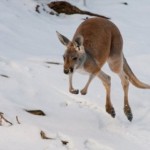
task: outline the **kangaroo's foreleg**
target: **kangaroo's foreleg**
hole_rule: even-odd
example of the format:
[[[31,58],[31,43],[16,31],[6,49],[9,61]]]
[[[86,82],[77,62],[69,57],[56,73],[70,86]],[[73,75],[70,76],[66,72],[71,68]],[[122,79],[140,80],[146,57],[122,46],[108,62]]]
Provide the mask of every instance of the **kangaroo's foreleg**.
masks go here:
[[[112,105],[110,97],[111,87],[111,77],[102,71],[100,71],[97,76],[98,76],[98,77],[102,82],[106,90],[106,112],[110,114],[114,119],[115,116],[115,111]]]
[[[127,117],[129,121],[132,121],[133,117],[132,113],[128,100],[128,96],[129,82],[129,81],[127,76],[124,72],[123,70],[120,74],[119,72],[119,76],[121,79],[121,81],[124,92],[124,112]]]
[[[88,81],[83,89],[80,91],[82,95],[86,95],[89,85],[94,77],[96,76],[92,74],[90,74]]]
[[[70,73],[69,76],[69,91],[73,94],[78,94],[79,92],[79,90],[73,88],[72,80],[73,76],[73,73]]]

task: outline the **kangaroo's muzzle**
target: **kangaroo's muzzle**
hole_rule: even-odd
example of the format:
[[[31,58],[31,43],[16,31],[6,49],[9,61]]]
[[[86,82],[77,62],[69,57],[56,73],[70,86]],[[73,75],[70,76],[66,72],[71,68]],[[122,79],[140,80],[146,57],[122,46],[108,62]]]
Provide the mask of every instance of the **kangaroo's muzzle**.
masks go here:
[[[66,74],[73,73],[73,69],[74,70],[71,66],[69,69],[64,69],[64,73]]]

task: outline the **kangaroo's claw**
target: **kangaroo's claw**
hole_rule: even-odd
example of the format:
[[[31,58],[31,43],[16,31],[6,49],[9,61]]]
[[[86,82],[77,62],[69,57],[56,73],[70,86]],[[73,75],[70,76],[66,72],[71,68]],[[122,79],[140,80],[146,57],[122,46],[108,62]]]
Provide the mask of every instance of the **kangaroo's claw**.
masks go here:
[[[113,118],[115,118],[116,115],[115,112],[114,108],[112,108],[111,113],[110,113]]]
[[[131,107],[125,107],[124,110],[125,115],[126,115],[128,120],[131,121],[132,121],[133,117],[132,112],[130,108]]]
[[[71,88],[70,93],[74,94],[78,94],[79,92],[79,90],[77,89],[72,89]]]
[[[112,116],[114,119],[116,115],[114,108],[109,106],[110,107],[106,106],[106,112]]]
[[[86,95],[87,93],[87,91],[83,89],[84,90],[82,90],[79,92],[83,95]]]

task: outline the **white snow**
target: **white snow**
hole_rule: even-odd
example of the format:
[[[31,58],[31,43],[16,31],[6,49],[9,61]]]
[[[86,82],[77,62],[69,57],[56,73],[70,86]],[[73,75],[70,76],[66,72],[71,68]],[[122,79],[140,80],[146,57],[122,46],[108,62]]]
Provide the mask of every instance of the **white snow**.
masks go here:
[[[128,121],[123,112],[123,93],[120,81],[118,77],[110,71],[106,64],[103,69],[112,76],[112,91],[111,95],[113,105],[116,111],[116,119],[111,118],[105,111],[105,91],[103,86],[98,79],[94,79],[90,86],[86,96],[70,94],[68,90],[68,76],[63,75],[63,65],[54,65],[46,63],[48,61],[63,63],[62,55],[65,49],[58,40],[55,32],[58,31],[71,39],[77,27],[83,20],[86,16],[75,15],[69,16],[62,14],[59,17],[50,15],[43,11],[39,15],[35,10],[36,5],[43,3],[43,7],[47,8],[45,4],[51,0],[1,0],[0,3],[0,112],[3,112],[6,119],[14,124],[11,126],[3,121],[0,127],[0,150],[92,150],[149,150],[150,144],[150,91],[138,89],[131,85],[129,92],[129,99],[134,117],[132,122]],[[149,67],[150,61],[150,36],[150,21],[149,17],[150,11],[150,0],[125,0],[129,5],[123,5],[121,0],[107,0],[103,1],[97,0],[87,0],[87,7],[83,6],[82,1],[76,0],[69,1],[81,8],[110,17],[113,22],[119,27],[124,39],[124,53],[132,69],[139,79],[150,84],[150,71]],[[75,74],[74,81],[74,87],[82,89],[88,78],[86,75]],[[27,113],[24,109],[42,109],[46,114],[46,116],[37,116]],[[46,135],[52,139],[46,140],[42,139],[40,135],[41,129]],[[18,124],[16,117],[17,115],[21,124]],[[62,144],[62,141],[67,141],[67,144]],[[8,78],[3,76],[7,74]]]

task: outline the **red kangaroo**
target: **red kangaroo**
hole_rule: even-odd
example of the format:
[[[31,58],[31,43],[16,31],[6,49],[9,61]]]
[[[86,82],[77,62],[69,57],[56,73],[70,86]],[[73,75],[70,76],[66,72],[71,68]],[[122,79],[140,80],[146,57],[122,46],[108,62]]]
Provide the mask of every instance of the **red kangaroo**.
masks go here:
[[[129,81],[136,87],[146,89],[150,89],[150,85],[143,83],[139,80],[137,78],[132,71],[127,62],[124,56],[123,51],[123,40],[120,32],[116,25],[110,21],[102,18],[92,18],[86,20],[80,24],[75,33],[71,42],[69,39],[57,32],[58,37],[61,43],[66,46],[66,50],[64,54],[64,73],[69,75],[69,91],[74,94],[78,94],[79,92],[78,90],[74,89],[72,83],[72,79],[74,71],[79,70],[89,73],[89,79],[84,88],[80,91],[82,95],[86,94],[90,83],[96,75],[102,82],[106,90],[106,112],[110,114],[114,119],[115,115],[115,111],[111,102],[110,95],[111,80],[110,76],[103,72],[102,69],[103,65],[107,62],[109,66],[112,71],[119,75],[122,85],[124,93],[124,112],[128,120],[132,121],[133,117],[131,109],[128,100],[128,95]]]

